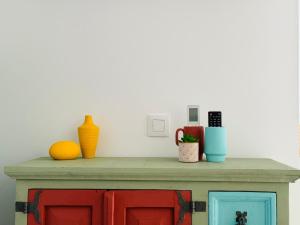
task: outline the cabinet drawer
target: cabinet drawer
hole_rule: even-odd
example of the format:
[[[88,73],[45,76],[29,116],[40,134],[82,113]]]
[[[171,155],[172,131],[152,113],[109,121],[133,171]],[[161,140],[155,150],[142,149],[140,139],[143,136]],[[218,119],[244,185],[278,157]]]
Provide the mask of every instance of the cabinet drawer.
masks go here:
[[[276,225],[276,193],[264,192],[209,192],[209,225],[272,225]]]

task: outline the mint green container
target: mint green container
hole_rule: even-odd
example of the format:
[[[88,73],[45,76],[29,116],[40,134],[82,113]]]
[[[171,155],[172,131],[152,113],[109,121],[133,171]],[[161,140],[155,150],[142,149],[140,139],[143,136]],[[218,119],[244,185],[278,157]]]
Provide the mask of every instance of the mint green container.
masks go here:
[[[210,162],[221,162],[225,161],[225,159],[227,152],[227,129],[223,127],[206,127],[205,130],[205,148],[204,153],[205,151],[207,161]]]

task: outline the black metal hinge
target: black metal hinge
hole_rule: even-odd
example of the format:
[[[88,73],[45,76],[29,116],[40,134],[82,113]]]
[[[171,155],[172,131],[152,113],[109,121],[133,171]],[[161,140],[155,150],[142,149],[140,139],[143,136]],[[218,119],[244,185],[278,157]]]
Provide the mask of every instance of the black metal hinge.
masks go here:
[[[206,212],[206,202],[204,201],[193,201],[189,204],[191,204],[190,211],[193,212]]]
[[[42,191],[37,191],[35,194],[33,202],[16,202],[15,205],[15,211],[17,212],[21,212],[26,214],[31,213],[33,213],[35,219],[38,224],[40,224],[40,214],[38,208],[39,200],[41,192]]]
[[[177,195],[179,204],[180,205],[179,220],[177,221],[177,225],[179,225],[183,223],[185,213],[203,212],[206,212],[206,202],[204,201],[186,201],[184,200],[180,191],[177,191]]]

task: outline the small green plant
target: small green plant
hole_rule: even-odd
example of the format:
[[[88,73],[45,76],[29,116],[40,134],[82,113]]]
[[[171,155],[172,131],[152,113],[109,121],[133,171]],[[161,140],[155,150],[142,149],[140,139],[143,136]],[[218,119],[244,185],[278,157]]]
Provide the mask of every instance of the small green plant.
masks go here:
[[[188,134],[184,134],[183,137],[182,137],[180,142],[187,143],[193,143],[198,142],[198,139],[197,138],[193,136]]]

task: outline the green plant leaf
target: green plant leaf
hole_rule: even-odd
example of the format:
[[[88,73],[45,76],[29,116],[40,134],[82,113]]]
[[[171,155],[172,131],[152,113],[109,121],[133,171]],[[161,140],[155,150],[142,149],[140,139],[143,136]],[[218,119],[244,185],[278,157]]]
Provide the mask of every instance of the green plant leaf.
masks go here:
[[[184,134],[182,138],[181,137],[181,142],[186,143],[193,143],[198,142],[198,139],[197,138],[193,136],[188,134]]]

